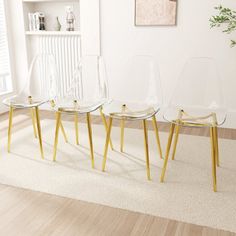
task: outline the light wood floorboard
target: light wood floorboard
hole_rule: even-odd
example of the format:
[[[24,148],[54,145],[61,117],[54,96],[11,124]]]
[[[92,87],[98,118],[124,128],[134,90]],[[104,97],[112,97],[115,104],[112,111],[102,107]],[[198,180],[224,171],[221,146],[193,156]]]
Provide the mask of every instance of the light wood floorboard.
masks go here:
[[[80,201],[56,196],[24,189],[17,188],[0,184],[0,235],[12,236],[16,235],[29,236],[44,236],[51,235],[59,236],[63,235],[68,236],[81,236],[106,235],[123,236],[130,235],[134,236],[138,235],[177,236],[236,236],[236,234],[220,230],[195,225],[133,212],[125,210]],[[31,124],[30,116],[21,116],[26,112],[21,110],[16,110],[15,115],[13,132],[23,128]],[[209,134],[208,129],[184,128],[180,132],[186,134],[208,136]],[[231,129],[219,129],[219,135],[221,138],[232,139],[236,139],[236,131]],[[8,125],[8,116],[7,113],[0,116],[1,127],[0,131],[6,134]],[[41,119],[54,119],[55,114],[47,111],[40,111]],[[127,122],[125,127],[136,128],[141,128],[141,122]],[[160,121],[159,126],[160,131],[168,132],[169,124]],[[93,124],[101,124],[101,118],[97,116],[92,117]],[[62,118],[65,120],[73,120],[73,117],[68,116]],[[81,116],[79,122],[85,122],[85,117]],[[152,130],[151,121],[148,127]],[[119,122],[114,122],[115,126],[119,125]]]

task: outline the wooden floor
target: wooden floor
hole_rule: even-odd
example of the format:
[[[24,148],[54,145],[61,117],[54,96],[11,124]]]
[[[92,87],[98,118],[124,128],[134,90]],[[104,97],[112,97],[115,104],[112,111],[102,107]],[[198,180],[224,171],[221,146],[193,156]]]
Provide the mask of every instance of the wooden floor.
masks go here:
[[[41,236],[52,235],[59,236],[63,235],[67,236],[112,235],[123,236],[130,235],[185,236],[231,236],[236,235],[232,233],[209,228],[175,221],[128,211],[80,201],[28,190],[16,188],[10,186],[0,185],[0,235],[7,236],[21,235],[24,236]],[[13,132],[31,124],[29,117],[26,117],[18,123],[17,116],[24,114],[23,111],[16,111],[13,121],[14,127]],[[207,129],[183,128],[181,133],[187,133],[193,135],[209,135]],[[228,139],[236,139],[236,131],[228,129],[219,129],[219,136]],[[1,127],[0,131],[6,135],[8,114],[4,114],[0,116]],[[41,119],[49,118],[53,118],[54,114],[47,112],[41,111]],[[140,128],[141,124],[134,122],[127,122],[127,127],[136,128]],[[162,131],[168,131],[168,124],[164,123],[160,123],[158,128]],[[100,117],[92,116],[93,123],[101,123]],[[65,117],[64,119],[72,119],[72,117]],[[84,116],[79,121],[84,122]],[[119,123],[114,123],[114,125],[119,125]]]

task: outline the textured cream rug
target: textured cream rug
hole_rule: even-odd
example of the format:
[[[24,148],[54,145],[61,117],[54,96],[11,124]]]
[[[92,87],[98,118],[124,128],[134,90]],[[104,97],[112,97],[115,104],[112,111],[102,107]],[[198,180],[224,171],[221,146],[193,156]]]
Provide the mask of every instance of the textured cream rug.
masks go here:
[[[33,138],[33,130],[31,126],[16,132],[12,137],[12,154],[6,153],[7,138],[1,138],[0,168],[0,183],[21,187],[86,201],[153,215],[177,220],[236,232],[236,142],[229,140],[219,140],[221,165],[217,172],[219,193],[212,192],[210,144],[209,138],[186,135],[181,135],[175,161],[169,161],[166,177],[166,182],[163,184],[159,183],[159,179],[163,162],[158,155],[154,132],[149,131],[149,141],[152,181],[146,181],[145,158],[143,140],[143,131],[136,129],[125,129],[125,154],[121,155],[118,151],[109,150],[106,173],[101,172],[102,156],[105,139],[105,133],[103,125],[93,125],[93,138],[95,154],[95,163],[96,169],[92,171],[89,154],[87,128],[86,124],[80,124],[80,146],[75,145],[75,138],[73,122],[63,122],[70,142],[65,144],[62,134],[60,134],[57,162],[52,162],[52,156],[55,122],[51,120],[43,120],[42,125],[43,140],[46,160],[41,160],[39,151],[38,140]],[[119,150],[120,129],[115,126],[112,131],[112,138],[115,149]],[[168,133],[160,133],[164,153],[167,140]]]

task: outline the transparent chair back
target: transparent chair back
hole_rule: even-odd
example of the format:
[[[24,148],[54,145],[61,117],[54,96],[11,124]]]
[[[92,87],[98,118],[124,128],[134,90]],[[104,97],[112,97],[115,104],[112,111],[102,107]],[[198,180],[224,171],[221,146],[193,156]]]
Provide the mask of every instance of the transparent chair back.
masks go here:
[[[57,75],[57,71],[56,67],[55,60],[52,54],[40,54],[35,56],[33,60],[29,69],[28,77],[25,88],[22,90],[20,94],[24,96],[32,96],[33,99],[40,100],[48,100],[55,96],[56,91]]]
[[[101,105],[107,100],[108,96],[108,92],[107,85],[105,64],[103,58],[99,56],[92,55],[82,57],[74,71],[73,75],[67,85],[68,89],[63,93],[58,92],[56,99],[56,108],[65,108],[65,111],[80,111],[84,110],[84,111],[92,109],[97,109],[97,106]]]
[[[37,54],[33,59],[30,66],[28,73],[27,79],[25,85],[21,91],[16,95],[5,100],[4,99],[4,104],[9,106],[20,107],[18,108],[25,107],[38,106],[50,100],[55,95],[56,91],[56,86],[57,72],[54,57],[50,54]]]
[[[122,104],[126,105],[128,110],[133,112],[137,112],[151,108],[158,112],[162,104],[162,93],[160,77],[158,65],[154,57],[145,55],[140,55],[129,58],[128,61],[120,61],[120,67],[117,67],[114,73],[115,77],[113,79],[113,85],[110,89],[111,97],[113,100],[111,105],[105,106],[104,113],[111,113],[120,112]]]
[[[216,65],[213,59],[209,58],[190,58],[186,63],[181,74],[177,85],[175,89],[171,99],[168,107],[164,115],[165,119],[171,122],[175,122],[179,115],[179,111],[182,110],[191,118],[194,126],[194,118],[199,118],[198,120],[204,124],[204,120],[206,121],[206,125],[211,125],[211,121],[206,119],[201,118],[207,117],[213,113],[217,114],[216,115],[218,125],[223,124],[226,118],[226,110],[223,92],[220,78],[217,69]]]

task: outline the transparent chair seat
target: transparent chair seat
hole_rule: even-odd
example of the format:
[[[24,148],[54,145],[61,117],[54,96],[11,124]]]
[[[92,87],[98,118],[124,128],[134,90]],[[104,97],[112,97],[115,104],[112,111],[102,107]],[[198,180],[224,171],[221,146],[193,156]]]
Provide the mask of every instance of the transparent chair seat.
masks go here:
[[[25,95],[24,96],[20,95],[17,95],[12,97],[4,99],[3,102],[6,106],[10,106],[16,108],[31,108],[42,105],[43,104],[48,102],[48,99],[42,99],[34,97],[35,98],[30,98],[29,96]]]
[[[62,113],[69,113],[73,114],[78,113],[80,114],[93,112],[94,111],[101,107],[106,101],[105,99],[102,99],[98,101],[84,101],[69,99],[70,100],[64,99],[66,100],[56,101],[54,106],[51,108],[55,111],[59,111]]]
[[[175,107],[169,108],[165,111],[164,116],[163,116],[166,121],[182,126],[194,126],[198,127],[207,126],[211,127],[214,126],[219,126],[223,125],[226,119],[226,110],[222,108],[222,109],[205,108],[199,107],[200,108],[186,107],[186,106],[183,108],[179,107]],[[180,111],[184,112],[182,114],[181,121],[180,123],[179,117],[179,113]],[[216,113],[216,117],[214,117],[215,115]]]
[[[147,119],[151,117],[157,113],[160,109],[160,107],[155,104],[139,103],[126,102],[122,101],[112,100],[103,106],[103,113],[108,116],[118,119],[133,120],[133,119],[138,120],[142,120]]]

